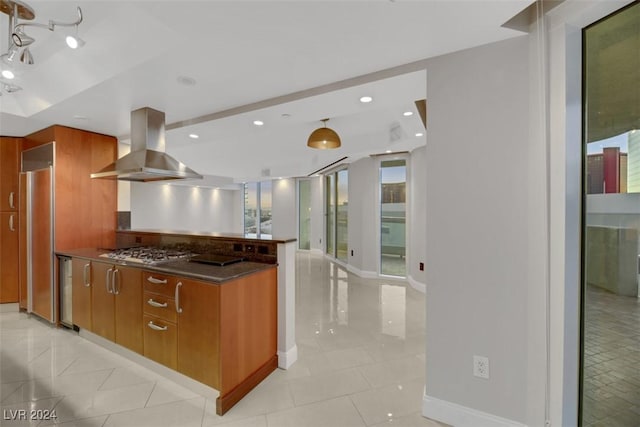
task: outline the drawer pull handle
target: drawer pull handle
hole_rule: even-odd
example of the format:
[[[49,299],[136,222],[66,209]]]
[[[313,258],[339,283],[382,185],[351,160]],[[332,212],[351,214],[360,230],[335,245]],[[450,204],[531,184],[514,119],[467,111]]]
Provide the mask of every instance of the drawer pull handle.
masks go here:
[[[167,284],[167,279],[158,279],[152,276],[150,276],[146,279],[150,282],[156,284]]]
[[[150,328],[157,331],[165,331],[169,328],[166,326],[159,326],[154,324],[153,321],[149,321],[148,326]]]
[[[152,299],[149,299],[147,302],[149,305],[154,307],[161,308],[166,308],[168,307],[168,303],[160,303]]]

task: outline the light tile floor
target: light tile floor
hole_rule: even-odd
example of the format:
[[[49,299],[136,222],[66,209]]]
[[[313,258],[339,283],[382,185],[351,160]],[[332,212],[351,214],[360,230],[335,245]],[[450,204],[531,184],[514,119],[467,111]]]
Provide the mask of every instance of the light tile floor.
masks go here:
[[[291,369],[275,371],[223,417],[215,415],[215,402],[192,392],[120,356],[89,342],[69,331],[53,328],[34,318],[18,313],[0,313],[0,426],[47,426],[55,423],[70,427],[173,426],[282,427],[286,426],[305,427],[328,426],[332,427],[393,425],[398,426],[432,427],[443,426],[420,415],[425,376],[425,296],[401,282],[358,278],[320,256],[308,254],[297,254],[297,336],[299,360]],[[53,410],[58,418],[46,420]],[[26,420],[12,419],[25,414]]]
[[[583,415],[584,425],[590,427],[640,427],[640,298],[619,296],[590,285],[586,296],[584,384],[583,399]]]

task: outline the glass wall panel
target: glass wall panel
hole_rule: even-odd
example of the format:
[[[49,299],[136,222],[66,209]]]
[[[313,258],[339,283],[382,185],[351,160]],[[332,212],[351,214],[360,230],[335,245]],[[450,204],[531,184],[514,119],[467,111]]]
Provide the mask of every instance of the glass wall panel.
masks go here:
[[[348,262],[348,170],[344,169],[337,172],[336,176],[337,182],[337,200],[336,223],[337,227],[336,232],[336,258],[344,262]]]
[[[640,234],[640,125],[640,3],[636,3],[584,29],[584,143],[583,246],[581,383],[580,420],[582,426],[640,426],[640,307],[638,278]]]
[[[244,232],[246,236],[255,237],[257,234],[257,225],[258,203],[258,183],[246,183],[244,186]]]
[[[311,180],[300,180],[298,183],[299,218],[299,226],[298,239],[299,249],[310,250],[310,233],[311,211]]]
[[[406,264],[405,259],[406,243],[406,160],[390,160],[381,162],[380,173],[380,222],[381,226],[380,231],[380,274],[406,277]]]
[[[335,174],[330,174],[325,177],[326,199],[326,253],[335,257],[335,199],[336,195],[335,180]]]
[[[268,238],[272,236],[272,181],[264,181],[259,183],[260,214],[260,236]]]

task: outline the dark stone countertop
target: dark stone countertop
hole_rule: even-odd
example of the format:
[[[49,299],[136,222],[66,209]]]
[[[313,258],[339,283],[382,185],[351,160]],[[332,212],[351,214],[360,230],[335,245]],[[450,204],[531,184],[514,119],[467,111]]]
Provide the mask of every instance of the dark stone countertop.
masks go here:
[[[120,261],[100,256],[111,251],[107,249],[84,248],[79,249],[56,251],[57,255],[79,258],[108,263],[157,272],[211,282],[216,284],[220,284],[240,277],[248,275],[271,268],[276,268],[278,264],[270,264],[245,261],[220,267],[181,260],[152,265]]]

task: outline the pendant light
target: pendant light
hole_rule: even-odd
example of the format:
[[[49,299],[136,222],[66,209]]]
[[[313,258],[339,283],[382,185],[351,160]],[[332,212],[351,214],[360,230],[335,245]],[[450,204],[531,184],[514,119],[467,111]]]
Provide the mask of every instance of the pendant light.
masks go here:
[[[337,148],[341,146],[341,142],[339,137],[337,133],[333,130],[325,126],[329,118],[320,120],[324,123],[324,127],[319,128],[313,131],[310,135],[308,139],[307,146],[312,148],[319,149],[332,149]]]

